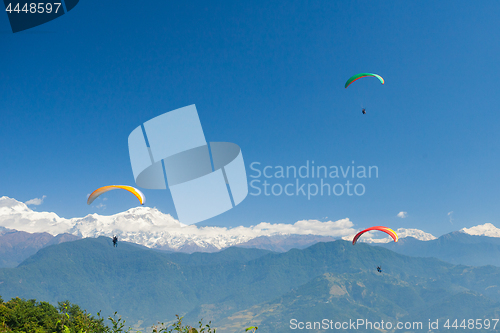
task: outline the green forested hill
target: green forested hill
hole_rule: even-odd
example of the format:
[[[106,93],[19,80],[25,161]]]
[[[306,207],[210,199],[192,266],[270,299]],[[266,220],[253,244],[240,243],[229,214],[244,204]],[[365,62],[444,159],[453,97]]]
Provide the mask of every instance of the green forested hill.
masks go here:
[[[105,316],[116,311],[131,323],[142,321],[143,326],[174,318],[175,314],[186,315],[186,320],[196,321],[202,317],[220,324],[230,333],[236,323],[230,316],[244,312],[247,320],[253,306],[262,309],[274,303],[275,310],[266,312],[264,317],[254,316],[262,325],[259,330],[288,324],[284,318],[295,313],[327,313],[333,309],[344,316],[370,313],[376,318],[410,316],[425,316],[427,311],[438,304],[443,316],[457,311],[456,304],[462,304],[462,298],[477,307],[496,309],[500,296],[500,269],[492,266],[478,267],[456,266],[431,258],[415,258],[404,256],[383,248],[340,241],[316,244],[306,249],[279,253],[250,249],[230,249],[212,254],[168,254],[122,243],[114,249],[109,239],[103,237],[96,239],[85,239],[44,248],[16,268],[0,269],[0,294],[5,300],[14,297],[33,298],[54,303],[68,299],[92,313],[102,310]],[[349,290],[343,297],[324,299],[324,303],[312,301],[332,296],[337,288]],[[377,274],[375,268],[382,264],[384,274]],[[338,281],[338,285],[330,295],[332,281]],[[300,298],[293,299],[300,290]]]
[[[170,261],[183,265],[195,266],[199,265],[203,265],[226,264],[232,262],[244,263],[251,260],[256,259],[266,254],[273,253],[272,251],[257,249],[247,249],[236,247],[231,247],[219,252],[209,253],[202,253],[198,252],[190,254],[177,252],[173,253],[168,253],[167,255]]]
[[[441,322],[441,329],[448,318],[475,318],[500,318],[500,303],[471,290],[465,290],[455,293],[427,283],[411,284],[386,274],[379,274],[375,272],[362,272],[351,274],[340,274],[326,273],[299,287],[275,299],[252,306],[218,322],[218,328],[228,332],[236,332],[242,328],[251,324],[267,328],[270,332],[283,333],[292,331],[294,318],[295,324],[311,322],[323,323],[325,319],[334,323],[344,323],[360,319],[372,323],[384,321],[396,327],[397,323],[422,323],[422,328],[427,328],[429,320]],[[332,332],[331,326],[330,328],[310,330],[310,332]],[[380,332],[379,330],[370,330],[365,323],[359,331]],[[424,330],[408,330],[405,332],[416,332]]]

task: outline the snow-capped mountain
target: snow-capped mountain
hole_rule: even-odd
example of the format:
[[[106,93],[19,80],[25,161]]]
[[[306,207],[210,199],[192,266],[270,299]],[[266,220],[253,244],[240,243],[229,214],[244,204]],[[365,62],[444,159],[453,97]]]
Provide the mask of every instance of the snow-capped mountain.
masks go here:
[[[422,241],[427,241],[432,240],[437,238],[431,234],[418,229],[414,229],[398,228],[396,231],[399,239],[407,237],[412,237]],[[392,238],[386,234],[378,231],[369,231],[362,236],[357,242],[376,243],[384,243],[393,242]],[[355,234],[342,237],[342,239],[350,241],[352,240]]]
[[[0,198],[0,226],[15,230],[33,233],[47,232],[53,235],[67,233],[84,238],[89,237],[108,236],[117,235],[120,240],[136,243],[152,248],[186,252],[203,251],[217,251],[224,248],[247,242],[258,237],[280,235],[305,235],[328,236],[338,238],[357,233],[349,219],[334,221],[303,220],[292,224],[274,224],[263,222],[254,226],[229,228],[221,227],[199,227],[195,225],[184,225],[169,214],[165,214],[154,208],[144,207],[133,208],[121,213],[109,216],[103,216],[96,214],[91,214],[81,218],[64,219],[54,213],[32,211],[26,204],[5,196]]]
[[[195,225],[184,225],[169,214],[165,214],[154,208],[140,206],[114,215],[106,216],[91,214],[81,218],[65,219],[52,212],[39,212],[31,210],[27,205],[9,197],[3,196],[0,200],[0,229],[5,228],[32,233],[41,233],[46,232],[55,235],[66,233],[83,238],[92,237],[117,235],[121,241],[127,241],[153,248],[175,251],[190,252],[201,251],[210,252],[236,245],[262,244],[271,242],[263,238],[272,236],[283,243],[283,237],[276,238],[276,236],[306,235],[310,238],[300,240],[297,244],[306,243],[315,238],[309,236],[321,236],[316,239],[342,239],[350,241],[359,230],[354,225],[348,218],[335,221],[304,220],[291,224],[275,224],[263,222],[254,226],[229,228],[221,227],[199,227]],[[493,237],[500,237],[500,229],[489,223],[461,229],[463,233]],[[433,240],[437,237],[418,229],[398,228],[396,231],[400,239],[407,237],[412,237],[422,241]],[[392,240],[388,235],[378,232],[368,232],[358,241],[370,243],[386,243]],[[293,247],[294,238],[286,241],[287,246]]]
[[[396,231],[398,235],[399,238],[412,237],[422,241],[427,241],[437,239],[434,235],[430,234],[418,229],[412,229],[398,228]]]
[[[486,224],[476,226],[469,228],[464,228],[460,230],[462,232],[471,235],[481,236],[494,237],[500,237],[500,229],[495,227],[493,224],[489,223],[484,223]]]

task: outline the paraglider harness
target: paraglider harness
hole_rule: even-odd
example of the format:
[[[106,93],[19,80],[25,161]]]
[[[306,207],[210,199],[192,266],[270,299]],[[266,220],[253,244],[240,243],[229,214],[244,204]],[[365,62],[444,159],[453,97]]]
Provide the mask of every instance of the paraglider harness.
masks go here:
[[[118,239],[117,236],[113,236],[112,242],[113,240],[113,246],[116,247],[117,247],[117,243]]]

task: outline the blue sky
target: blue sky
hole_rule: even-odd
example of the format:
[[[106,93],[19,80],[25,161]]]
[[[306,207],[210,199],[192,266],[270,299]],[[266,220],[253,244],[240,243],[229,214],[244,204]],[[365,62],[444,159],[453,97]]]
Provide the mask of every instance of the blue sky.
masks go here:
[[[159,114],[195,103],[208,141],[232,141],[241,147],[249,176],[252,161],[271,166],[304,165],[308,161],[327,166],[374,165],[380,170],[378,179],[362,180],[367,190],[363,196],[317,196],[309,200],[302,196],[248,196],[238,207],[202,223],[221,226],[252,225],[260,222],[293,223],[302,219],[336,220],[349,217],[359,228],[382,224],[393,228],[417,228],[437,235],[478,224],[492,223],[499,227],[500,122],[498,118],[500,33],[500,3],[496,1],[382,1],[304,1],[200,2],[161,2],[145,5],[130,1],[115,3],[82,0],[71,12],[49,23],[12,35],[6,14],[0,15],[1,71],[0,107],[2,120],[0,135],[0,194],[22,201],[47,196],[35,210],[52,211],[67,218],[94,213],[110,215],[138,205],[134,198],[117,190],[108,194],[104,209],[86,205],[86,196],[100,186],[113,184],[134,185],[126,138],[134,128]],[[146,205],[177,216],[169,191],[145,190]],[[381,74],[387,82],[382,86],[375,78],[360,79],[344,90],[344,82],[359,71]],[[395,217],[402,210],[409,214],[405,219]],[[367,115],[361,115],[361,107],[366,107]],[[271,180],[285,185],[288,181]]]

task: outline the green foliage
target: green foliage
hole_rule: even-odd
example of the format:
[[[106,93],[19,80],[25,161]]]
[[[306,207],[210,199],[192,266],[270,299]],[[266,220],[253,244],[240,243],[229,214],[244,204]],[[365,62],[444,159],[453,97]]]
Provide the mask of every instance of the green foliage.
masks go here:
[[[95,318],[82,311],[79,307],[68,302],[60,302],[57,308],[46,302],[37,302],[35,299],[27,300],[19,298],[15,298],[7,302],[0,301],[0,332],[39,333],[82,333],[93,332],[97,333],[114,332],[109,330],[103,323],[103,318]]]
[[[116,318],[117,312],[115,312],[113,316],[114,317],[108,317],[112,324],[112,326],[111,330],[106,331],[109,332],[114,332],[112,333],[121,332],[130,332],[131,330],[131,328],[125,330],[125,320],[123,320],[120,316],[117,320]]]
[[[190,333],[215,333],[217,329],[213,329],[210,327],[211,323],[210,321],[208,324],[203,325],[202,319],[198,322],[199,326],[198,329],[187,325],[185,327],[182,323],[183,317],[176,315],[177,320],[173,324],[169,326],[165,326],[165,324],[161,323],[153,327],[153,333],[171,333],[175,332]]]
[[[104,325],[104,321],[99,312],[95,318],[80,309],[79,305],[71,304],[69,301],[59,302],[57,308],[46,302],[38,302],[34,299],[28,300],[17,298],[5,303],[0,296],[0,333],[8,332],[19,333],[108,333],[131,332],[131,328],[125,328],[125,321],[120,317],[117,318],[117,312],[107,318],[111,323],[111,327]],[[198,323],[200,327],[196,328],[187,325],[183,325],[182,321],[183,317],[176,315],[177,319],[173,325],[166,326],[162,323],[153,327],[152,333],[171,333],[175,332],[184,333],[215,333],[216,329],[210,328],[211,322],[204,325],[201,319]]]

